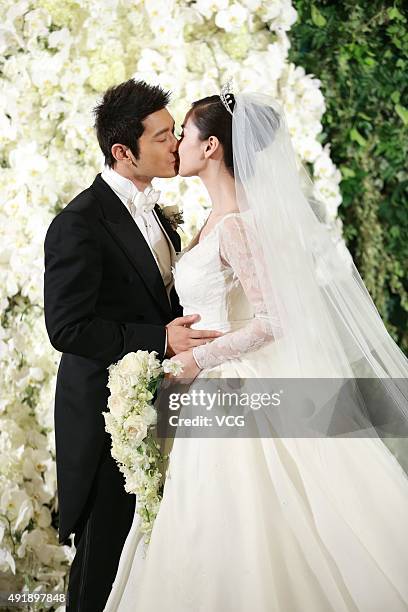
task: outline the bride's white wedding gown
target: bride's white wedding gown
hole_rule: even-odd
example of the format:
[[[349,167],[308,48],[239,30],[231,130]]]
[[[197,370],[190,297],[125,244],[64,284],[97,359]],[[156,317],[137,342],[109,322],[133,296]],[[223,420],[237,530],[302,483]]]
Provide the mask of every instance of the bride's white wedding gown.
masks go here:
[[[385,612],[408,611],[408,479],[394,457],[379,439],[278,439],[176,438],[170,458],[163,498],[146,554],[137,513],[122,554],[117,575],[105,612]],[[202,315],[199,327],[233,332],[196,351],[197,359],[204,368],[199,376],[214,377],[254,377],[291,375],[290,365],[275,359],[270,327],[262,312],[261,294],[243,242],[239,240],[240,220],[238,213],[226,216],[206,237],[183,254],[175,266],[176,288],[186,315],[196,311]]]

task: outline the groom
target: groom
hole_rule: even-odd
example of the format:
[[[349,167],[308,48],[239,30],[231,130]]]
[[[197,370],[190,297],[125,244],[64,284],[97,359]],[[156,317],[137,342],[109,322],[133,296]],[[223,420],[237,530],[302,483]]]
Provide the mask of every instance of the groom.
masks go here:
[[[55,404],[55,423],[59,510],[59,542],[67,542],[73,532],[76,554],[70,571],[67,610],[78,612],[98,612],[103,610],[116,574],[120,555],[134,516],[135,496],[125,493],[123,478],[110,454],[110,440],[104,429],[103,411],[107,409],[107,367],[129,352],[140,350],[157,351],[160,358],[169,357],[219,336],[218,332],[190,329],[191,325],[199,319],[199,315],[183,316],[173,285],[171,267],[180,248],[180,238],[156,203],[160,194],[151,188],[153,177],[174,177],[177,173],[177,140],[174,135],[174,121],[167,109],[169,93],[140,81],[129,80],[107,91],[95,111],[97,137],[105,159],[105,171],[97,175],[92,185],[81,193],[58,214],[49,227],[45,242],[45,320],[51,344],[62,354],[57,377]]]

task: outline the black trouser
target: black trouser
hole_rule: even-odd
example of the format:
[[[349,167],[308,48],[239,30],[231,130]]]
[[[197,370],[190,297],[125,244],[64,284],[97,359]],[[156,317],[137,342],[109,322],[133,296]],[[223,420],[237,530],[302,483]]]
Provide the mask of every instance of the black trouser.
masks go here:
[[[69,576],[67,612],[103,612],[116,575],[122,549],[132,523],[135,509],[135,496],[124,492],[124,479],[110,453],[110,448],[106,445],[87,504],[76,529],[74,541],[76,548],[76,553]]]

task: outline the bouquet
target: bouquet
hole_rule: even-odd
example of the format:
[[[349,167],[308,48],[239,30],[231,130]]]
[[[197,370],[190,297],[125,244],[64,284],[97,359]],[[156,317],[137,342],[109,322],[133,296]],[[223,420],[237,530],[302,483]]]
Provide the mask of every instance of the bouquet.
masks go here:
[[[137,511],[141,519],[141,529],[144,534],[146,545],[149,541],[154,521],[158,511],[163,492],[162,471],[166,457],[162,455],[159,445],[154,436],[154,427],[157,421],[157,413],[152,403],[154,395],[166,373],[177,375],[182,371],[182,366],[177,361],[165,360],[161,364],[155,351],[151,352],[139,350],[127,354],[117,363],[109,367],[108,387],[110,391],[108,402],[109,411],[104,413],[106,431],[111,435],[112,441],[111,452],[125,478],[125,491],[137,495]]]

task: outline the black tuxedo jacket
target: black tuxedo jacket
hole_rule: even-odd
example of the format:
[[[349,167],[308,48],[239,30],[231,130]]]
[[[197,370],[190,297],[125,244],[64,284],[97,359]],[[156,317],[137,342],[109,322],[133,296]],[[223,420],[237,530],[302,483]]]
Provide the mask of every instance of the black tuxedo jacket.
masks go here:
[[[45,241],[45,271],[44,288],[46,325],[51,343],[62,354],[57,377],[55,405],[55,425],[59,506],[59,538],[64,543],[74,530],[89,495],[104,447],[110,442],[104,428],[103,411],[107,410],[107,368],[128,353],[139,349],[158,352],[160,359],[165,355],[165,324],[182,313],[174,288],[169,302],[161,275],[154,258],[142,234],[124,205],[99,174],[91,187],[81,193],[56,216],[49,227]],[[176,251],[180,251],[180,238],[156,206],[156,212]]]

